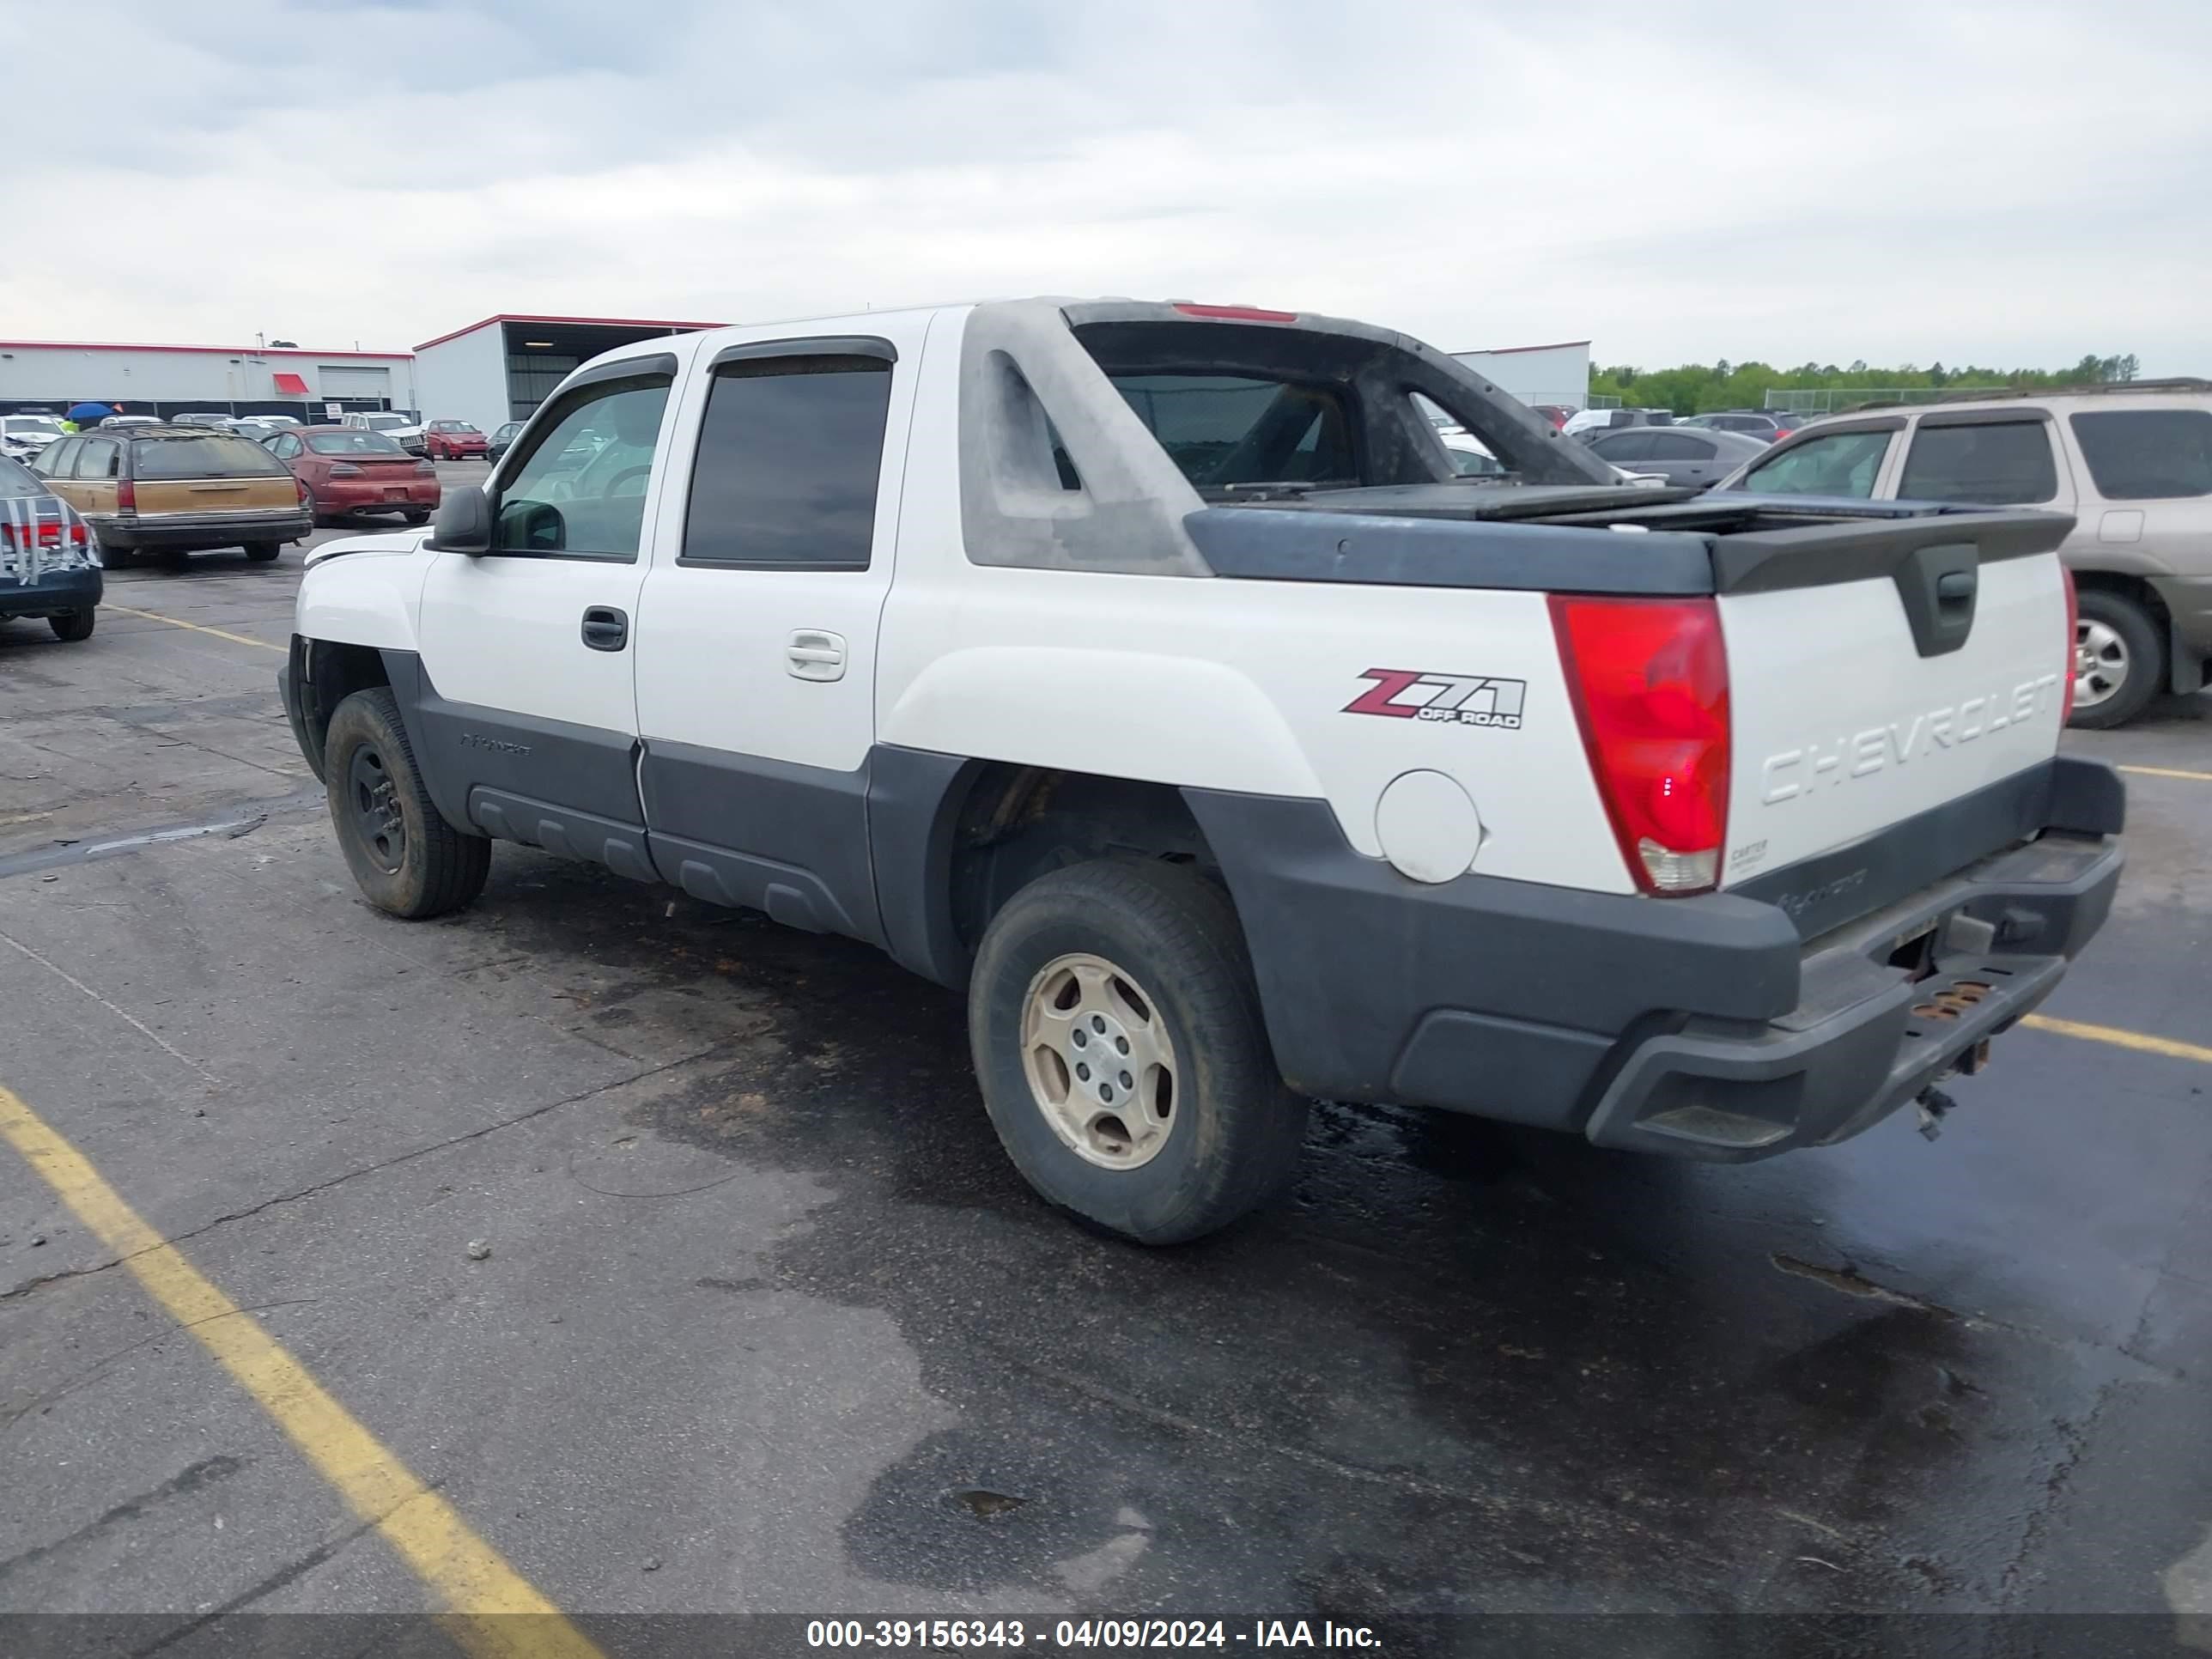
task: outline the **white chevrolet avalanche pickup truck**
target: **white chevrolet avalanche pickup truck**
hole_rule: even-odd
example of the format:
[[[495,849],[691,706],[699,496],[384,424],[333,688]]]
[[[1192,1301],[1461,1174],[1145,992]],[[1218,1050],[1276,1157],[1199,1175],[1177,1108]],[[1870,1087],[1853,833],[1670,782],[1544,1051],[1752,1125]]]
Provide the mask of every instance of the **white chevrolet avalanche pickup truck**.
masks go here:
[[[494,839],[508,839],[878,947],[918,974],[964,990],[982,1101],[1012,1159],[1049,1200],[1135,1240],[1182,1241],[1233,1220],[1290,1180],[1310,1096],[1435,1107],[1558,1128],[1606,1146],[1729,1161],[1841,1140],[1916,1100],[1932,1129],[1944,1079],[2045,997],[2108,913],[2121,866],[2122,788],[2111,769],[2056,754],[2074,676],[2063,514],[1636,488],[1452,358],[1395,332],[1339,319],[1231,307],[1037,299],[724,329],[626,345],[575,371],[536,413],[483,489],[449,489],[432,527],[333,542],[310,554],[282,693],[350,867],[372,902],[404,918],[453,911],[479,894]],[[1504,475],[1458,477],[1430,409],[1475,434]]]

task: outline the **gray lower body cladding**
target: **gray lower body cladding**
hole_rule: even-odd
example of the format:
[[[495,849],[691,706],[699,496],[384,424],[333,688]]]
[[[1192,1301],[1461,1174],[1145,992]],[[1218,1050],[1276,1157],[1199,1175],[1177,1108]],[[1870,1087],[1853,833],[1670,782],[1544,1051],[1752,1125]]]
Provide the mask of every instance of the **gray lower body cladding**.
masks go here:
[[[2109,769],[2063,759],[2013,781],[2001,808],[1972,796],[1935,814],[2003,839],[1974,844],[1917,819],[1858,849],[1894,874],[1914,867],[1905,845],[1934,836],[1966,861],[1808,943],[1779,903],[1729,892],[1676,901],[1590,893],[1476,876],[1425,886],[1352,851],[1323,803],[1188,790],[1184,793],[1218,854],[1249,940],[1275,1055],[1293,1086],[1324,1097],[1431,1106],[1589,1135],[1599,1143],[1735,1162],[1856,1134],[1953,1069],[2045,997],[2107,914],[2119,875],[2121,792]]]

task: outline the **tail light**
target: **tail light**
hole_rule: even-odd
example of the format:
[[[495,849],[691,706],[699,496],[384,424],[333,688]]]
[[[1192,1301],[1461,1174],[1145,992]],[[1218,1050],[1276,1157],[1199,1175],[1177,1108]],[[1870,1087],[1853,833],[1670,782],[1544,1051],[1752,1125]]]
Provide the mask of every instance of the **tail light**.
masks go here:
[[[1299,313],[1242,305],[1226,305],[1179,301],[1173,303],[1172,308],[1183,315],[1199,319],[1274,322],[1296,322]]]
[[[333,478],[361,476],[362,467],[351,463],[337,462],[329,468],[329,476]]]
[[[436,477],[436,469],[434,464],[427,459],[417,463],[414,470],[418,476]]]
[[[137,509],[134,482],[129,479],[124,479],[117,485],[116,503],[118,513],[135,513]]]
[[[304,480],[295,475],[295,490],[299,505],[303,507],[311,507],[313,499],[312,493]]]
[[[29,551],[33,547],[42,550],[61,550],[65,544],[81,550],[88,545],[88,530],[81,520],[40,520],[33,524],[0,524],[0,552]]]
[[[1724,644],[1715,601],[1595,599],[1555,596],[1550,600],[1554,629],[1589,762],[1628,869],[1644,892],[1675,896],[1706,890],[1717,884],[1725,833],[1730,769],[1730,718]]]
[[[2078,597],[2075,577],[2071,568],[2062,564],[2061,570],[2064,596],[2065,617],[2065,655],[2062,668],[2063,699],[2061,727],[2069,722],[2074,708],[2078,672],[2079,647]]]

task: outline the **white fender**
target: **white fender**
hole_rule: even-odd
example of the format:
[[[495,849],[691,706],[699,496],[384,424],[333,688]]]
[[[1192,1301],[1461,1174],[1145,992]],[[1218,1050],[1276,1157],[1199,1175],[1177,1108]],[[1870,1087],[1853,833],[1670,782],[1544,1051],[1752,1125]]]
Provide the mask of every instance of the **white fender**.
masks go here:
[[[1059,647],[995,646],[964,648],[935,659],[907,686],[879,724],[882,741],[988,760],[1045,766],[1130,780],[1312,799],[1325,793],[1275,704],[1239,672],[1219,662],[1150,653]]]
[[[345,538],[311,549],[295,605],[295,631],[304,637],[332,642],[412,651],[417,649],[419,605],[428,556],[420,551],[426,532],[412,529],[404,532]]]

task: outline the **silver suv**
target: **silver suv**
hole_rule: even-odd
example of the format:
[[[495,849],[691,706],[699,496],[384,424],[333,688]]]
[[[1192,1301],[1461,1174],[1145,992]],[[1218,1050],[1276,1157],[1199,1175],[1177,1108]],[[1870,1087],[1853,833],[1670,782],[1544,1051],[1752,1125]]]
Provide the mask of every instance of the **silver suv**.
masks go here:
[[[2212,381],[2170,380],[1914,406],[1871,406],[1817,422],[1784,439],[1719,485],[1764,493],[2046,507],[2075,514],[2076,528],[2060,550],[2079,590],[2074,725],[2098,729],[2129,721],[2160,690],[2190,694],[2204,687],[2212,652]]]

